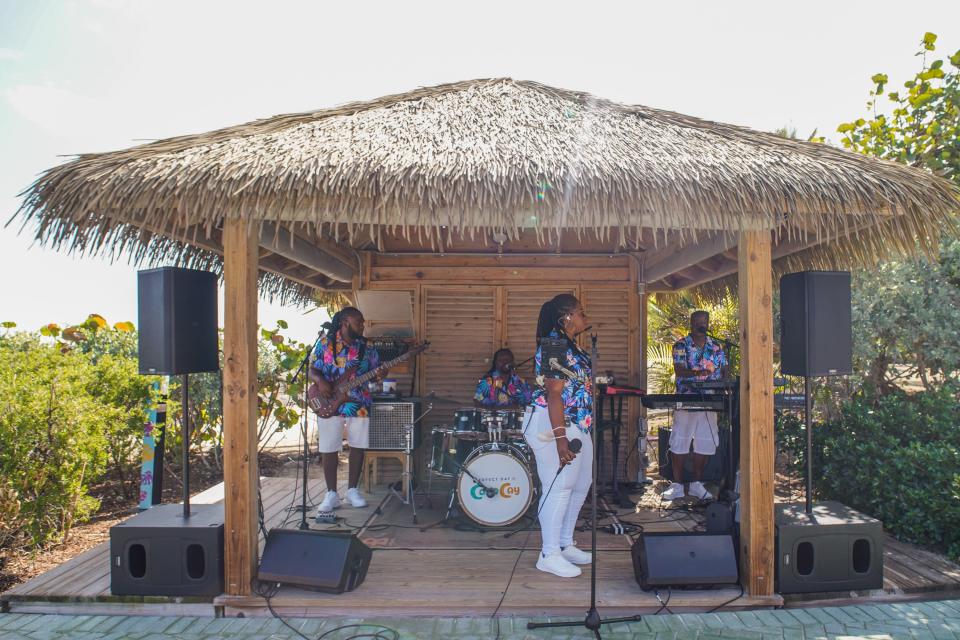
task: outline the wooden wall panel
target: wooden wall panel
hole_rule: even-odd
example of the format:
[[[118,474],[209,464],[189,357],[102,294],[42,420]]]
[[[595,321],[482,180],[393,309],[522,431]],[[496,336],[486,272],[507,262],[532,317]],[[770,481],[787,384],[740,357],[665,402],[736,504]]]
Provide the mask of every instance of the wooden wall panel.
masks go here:
[[[561,293],[577,294],[577,287],[532,288],[531,287],[504,287],[505,312],[504,333],[501,341],[501,345],[512,350],[518,364],[523,361],[534,356],[536,347],[536,329],[540,308],[544,302]],[[518,370],[518,373],[532,385],[534,384],[534,365],[532,360]]]
[[[435,410],[424,420],[428,424],[450,423],[454,409],[459,406],[472,406],[472,397],[477,381],[490,365],[489,360],[495,348],[495,304],[496,292],[493,287],[432,287],[424,286],[422,290],[424,338],[431,340],[431,347],[422,358],[423,373],[421,395],[436,393]]]
[[[598,360],[595,367],[597,375],[604,375],[611,371],[619,383],[631,384],[630,355],[632,346],[631,337],[635,335],[630,326],[631,313],[630,308],[631,299],[629,285],[615,287],[584,287],[580,296],[594,333],[598,336]],[[635,428],[637,412],[637,400],[626,400],[624,406],[623,425],[621,430],[618,469],[624,469],[626,456],[631,451],[635,437]],[[612,449],[610,437],[605,435],[605,479],[612,478]],[[583,347],[589,351],[591,343],[587,337]],[[605,414],[609,419],[609,401]],[[620,470],[620,479],[625,478]]]

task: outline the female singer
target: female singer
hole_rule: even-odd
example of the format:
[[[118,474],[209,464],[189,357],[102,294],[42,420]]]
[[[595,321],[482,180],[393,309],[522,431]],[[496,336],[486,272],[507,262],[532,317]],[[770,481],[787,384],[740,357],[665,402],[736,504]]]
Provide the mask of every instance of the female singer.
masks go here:
[[[574,336],[587,327],[587,320],[581,304],[574,295],[560,294],[541,306],[537,329],[536,374],[544,379],[543,385],[534,391],[531,405],[524,417],[524,437],[534,453],[542,488],[539,509],[542,540],[542,550],[536,565],[539,570],[563,577],[576,577],[582,573],[577,564],[590,564],[591,555],[577,548],[573,539],[573,532],[591,483],[593,451],[591,436],[592,426],[592,389],[590,357],[575,345]],[[559,371],[544,360],[543,338],[559,340],[565,351],[560,364],[567,372]],[[578,454],[571,450],[570,442],[576,438],[583,444]]]

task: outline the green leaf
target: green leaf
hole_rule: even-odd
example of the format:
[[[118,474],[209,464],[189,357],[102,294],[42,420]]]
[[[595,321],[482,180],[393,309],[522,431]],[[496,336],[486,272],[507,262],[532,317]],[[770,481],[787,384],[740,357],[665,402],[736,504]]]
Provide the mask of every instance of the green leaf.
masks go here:
[[[932,50],[932,45],[934,45],[937,39],[937,34],[930,32],[924,34],[923,40],[923,44],[929,47],[928,50]]]
[[[16,327],[17,326],[15,322],[11,321],[5,321],[1,323],[0,322],[0,326],[7,329]]]
[[[277,322],[278,327],[282,329],[286,329],[288,328],[288,324],[285,320],[279,319]]]

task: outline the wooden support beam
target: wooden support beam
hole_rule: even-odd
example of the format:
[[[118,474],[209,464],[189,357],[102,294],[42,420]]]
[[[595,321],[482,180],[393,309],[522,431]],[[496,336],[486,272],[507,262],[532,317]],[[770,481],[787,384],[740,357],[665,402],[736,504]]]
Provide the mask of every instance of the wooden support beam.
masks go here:
[[[224,450],[223,454],[225,521],[224,544],[225,591],[229,595],[250,595],[256,570],[258,539],[256,510],[258,469],[257,458],[257,273],[257,239],[244,220],[228,219],[224,225],[224,299],[223,430]]]
[[[772,595],[774,587],[774,454],[772,271],[770,233],[766,231],[748,231],[740,233],[739,268],[740,343],[741,347],[740,416],[740,458],[741,532],[740,541],[741,579],[750,596]]]
[[[646,282],[655,282],[675,273],[728,250],[736,245],[736,236],[729,233],[721,233],[712,237],[702,238],[699,242],[681,247],[667,247],[660,251],[645,256],[645,263],[642,276]]]
[[[334,280],[342,282],[351,282],[353,278],[355,269],[323,251],[313,244],[296,235],[292,234],[286,229],[269,222],[264,222],[261,226],[259,237],[259,244],[273,252],[311,268],[320,273]]]

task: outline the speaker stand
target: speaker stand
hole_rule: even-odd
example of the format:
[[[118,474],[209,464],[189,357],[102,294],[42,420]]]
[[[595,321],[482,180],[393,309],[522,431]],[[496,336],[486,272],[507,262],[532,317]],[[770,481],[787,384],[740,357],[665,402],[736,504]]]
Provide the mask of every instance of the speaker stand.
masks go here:
[[[583,621],[546,622],[544,623],[528,622],[527,629],[570,627],[583,626],[594,633],[595,637],[599,640],[601,636],[599,629],[604,624],[611,624],[621,622],[637,622],[643,618],[639,615],[602,619],[596,607],[596,573],[597,551],[596,545],[597,529],[597,458],[600,447],[594,447],[594,454],[591,461],[592,484],[591,491],[591,584],[590,607]],[[596,380],[594,367],[598,359],[596,334],[591,334],[591,379],[593,392],[593,415],[596,416],[597,407]]]
[[[183,506],[183,515],[184,519],[188,519],[191,513],[190,502],[190,492],[189,453],[191,430],[189,416],[189,373],[184,373],[182,377],[183,399],[183,413],[182,446]]]
[[[805,513],[812,518],[812,412],[811,381],[809,376],[804,376],[805,425],[806,435],[806,467],[805,490],[806,494],[805,503]]]

